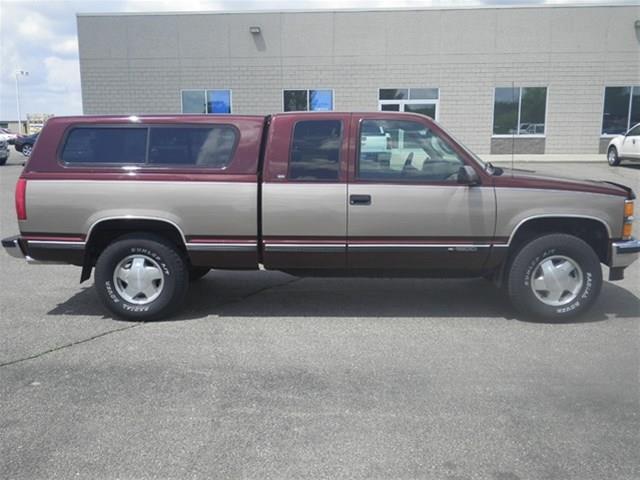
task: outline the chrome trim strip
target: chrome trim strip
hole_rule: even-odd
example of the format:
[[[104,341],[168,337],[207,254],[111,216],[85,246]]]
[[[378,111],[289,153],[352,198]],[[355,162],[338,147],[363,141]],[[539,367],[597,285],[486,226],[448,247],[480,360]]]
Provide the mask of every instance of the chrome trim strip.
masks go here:
[[[265,244],[265,252],[272,253],[339,253],[346,250],[347,244]]]
[[[407,244],[375,243],[370,243],[368,244],[349,244],[348,248],[384,248],[388,247],[393,248],[446,248],[460,248],[464,249],[471,248],[487,248],[491,247],[491,244]]]
[[[347,243],[339,243],[341,244],[335,243],[265,243],[265,248],[280,247],[284,247],[284,248],[288,247],[297,248],[306,247],[339,248],[345,248]]]
[[[608,223],[600,218],[595,217],[587,215],[561,214],[541,214],[527,217],[519,222],[514,229],[511,234],[507,243],[509,246],[518,230],[522,225],[528,221],[540,218],[577,218],[595,220],[599,222],[604,225],[607,231],[610,239],[612,236],[611,229]]]
[[[209,251],[222,252],[226,251],[230,252],[232,251],[236,252],[241,251],[256,251],[257,247],[257,243],[253,242],[230,242],[228,243],[187,243],[186,246],[187,250],[192,252],[201,251]]]
[[[36,240],[27,240],[27,244],[39,247],[47,248],[68,249],[76,249],[80,250],[85,248],[85,242],[71,241],[58,241]]]

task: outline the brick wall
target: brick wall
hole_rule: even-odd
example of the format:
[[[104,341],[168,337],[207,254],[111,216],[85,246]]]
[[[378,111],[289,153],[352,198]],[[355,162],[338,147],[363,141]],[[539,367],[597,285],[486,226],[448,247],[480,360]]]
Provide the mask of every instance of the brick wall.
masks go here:
[[[633,24],[640,10],[639,6],[547,7],[360,12],[141,15],[78,16],[83,105],[86,114],[180,113],[180,90],[192,88],[231,88],[234,114],[264,114],[282,111],[282,90],[289,88],[332,88],[336,111],[370,111],[378,109],[378,88],[435,87],[440,88],[439,121],[477,153],[489,153],[492,139],[493,97],[495,86],[547,86],[548,91],[545,154],[598,153],[605,85],[640,85],[640,47]],[[259,37],[249,33],[250,25],[262,28]]]

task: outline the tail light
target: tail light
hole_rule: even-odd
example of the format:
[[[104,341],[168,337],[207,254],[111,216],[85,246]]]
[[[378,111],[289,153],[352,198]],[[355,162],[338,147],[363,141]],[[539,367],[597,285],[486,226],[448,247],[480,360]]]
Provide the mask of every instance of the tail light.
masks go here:
[[[624,210],[623,231],[622,233],[623,239],[631,239],[632,235],[634,215],[634,204],[633,200],[625,200]]]
[[[15,204],[17,219],[20,220],[27,220],[26,207],[26,192],[27,180],[23,178],[19,178],[16,185],[15,194]]]

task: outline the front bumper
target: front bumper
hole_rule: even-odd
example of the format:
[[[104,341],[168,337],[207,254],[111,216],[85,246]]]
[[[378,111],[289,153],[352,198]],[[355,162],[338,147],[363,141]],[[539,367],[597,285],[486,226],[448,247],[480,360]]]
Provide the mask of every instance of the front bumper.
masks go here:
[[[616,241],[611,244],[610,262],[609,265],[612,268],[625,268],[627,267],[637,260],[640,254],[640,240],[631,238],[633,239],[625,241]]]

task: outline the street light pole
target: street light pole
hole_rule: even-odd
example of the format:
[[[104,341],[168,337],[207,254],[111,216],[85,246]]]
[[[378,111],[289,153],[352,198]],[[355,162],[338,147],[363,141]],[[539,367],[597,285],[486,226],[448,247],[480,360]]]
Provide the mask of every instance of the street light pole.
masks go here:
[[[15,74],[16,94],[16,100],[18,119],[18,134],[22,133],[22,126],[20,106],[20,101],[19,78],[21,76],[28,76],[30,72],[23,70],[16,70]]]

